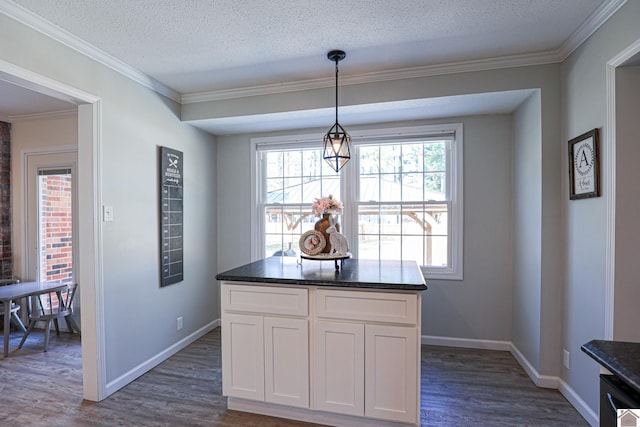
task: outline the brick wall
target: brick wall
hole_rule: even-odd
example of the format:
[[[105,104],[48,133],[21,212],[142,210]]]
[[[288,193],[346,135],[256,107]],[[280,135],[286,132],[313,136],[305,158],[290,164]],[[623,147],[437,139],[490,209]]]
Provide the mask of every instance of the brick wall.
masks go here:
[[[40,175],[40,219],[40,233],[41,237],[40,258],[41,281],[59,281],[63,283],[73,283],[72,269],[72,174],[55,174],[53,175]]]
[[[11,278],[13,274],[13,267],[11,237],[11,194],[10,187],[11,162],[10,123],[0,122],[0,278]]]

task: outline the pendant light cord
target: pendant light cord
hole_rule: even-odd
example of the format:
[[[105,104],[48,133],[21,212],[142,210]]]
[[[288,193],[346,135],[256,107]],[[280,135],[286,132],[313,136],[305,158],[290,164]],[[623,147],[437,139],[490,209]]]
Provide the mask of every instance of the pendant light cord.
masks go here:
[[[335,103],[336,107],[336,125],[338,122],[338,65],[339,59],[336,59],[335,71],[336,77],[336,97],[335,95],[336,101]]]

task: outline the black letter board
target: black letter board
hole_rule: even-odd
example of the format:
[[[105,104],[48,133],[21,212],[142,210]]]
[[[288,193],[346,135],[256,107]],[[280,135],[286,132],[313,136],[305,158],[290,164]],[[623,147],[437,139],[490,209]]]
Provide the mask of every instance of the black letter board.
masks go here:
[[[166,147],[161,147],[161,153],[161,239],[161,286],[165,286],[179,282],[183,280],[183,153]]]

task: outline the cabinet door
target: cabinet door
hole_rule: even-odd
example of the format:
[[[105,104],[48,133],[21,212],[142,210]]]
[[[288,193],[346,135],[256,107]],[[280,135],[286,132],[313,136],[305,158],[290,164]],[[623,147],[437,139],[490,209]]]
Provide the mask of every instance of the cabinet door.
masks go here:
[[[418,383],[420,372],[419,366],[420,362],[417,345],[417,329],[413,327],[390,326],[380,325],[365,325],[365,394],[366,398],[365,407],[365,416],[412,423],[416,422],[418,406]]]
[[[258,316],[222,313],[222,345],[223,395],[261,401],[264,401],[264,369],[263,320],[262,316]]]
[[[265,359],[265,401],[284,405],[309,408],[309,340],[308,321],[304,319],[276,318],[264,317]]]
[[[338,413],[359,416],[364,416],[364,324],[317,321],[316,330],[315,386],[316,390],[314,409]]]

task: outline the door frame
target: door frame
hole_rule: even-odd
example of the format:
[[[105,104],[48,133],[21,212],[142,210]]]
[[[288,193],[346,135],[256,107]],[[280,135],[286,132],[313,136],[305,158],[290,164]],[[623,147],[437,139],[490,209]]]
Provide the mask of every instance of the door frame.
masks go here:
[[[616,258],[615,247],[616,243],[615,239],[616,197],[616,84],[616,68],[622,66],[630,59],[640,52],[640,39],[638,39],[607,62],[606,67],[606,124],[603,163],[604,196],[606,200],[605,285],[604,339],[609,340],[614,339],[615,289],[615,264]]]
[[[78,280],[84,288],[80,295],[82,309],[81,320],[83,326],[82,351],[83,398],[88,400],[99,401],[107,397],[106,384],[103,266],[103,246],[102,225],[100,221],[100,208],[102,200],[101,173],[102,117],[102,101],[99,97],[0,59],[0,79],[9,83],[75,104],[78,111],[78,251],[83,255],[83,261],[78,267]]]
[[[78,195],[77,162],[78,150],[76,145],[67,146],[47,147],[43,149],[27,150],[22,152],[24,198],[23,199],[23,215],[25,216],[23,248],[24,270],[22,277],[30,279],[37,279],[33,273],[38,271],[39,266],[33,266],[39,260],[38,249],[31,246],[35,243],[39,247],[38,230],[38,212],[39,207],[36,200],[37,196],[34,192],[33,184],[38,185],[33,180],[37,179],[32,173],[42,168],[70,167],[72,174],[72,189],[73,193],[72,210],[72,240],[73,248],[72,263],[74,281],[78,282],[77,277],[80,258],[78,250]],[[71,163],[64,161],[51,164],[40,165],[37,159],[40,157],[44,158],[57,155],[72,155],[76,158]],[[31,170],[31,166],[37,169],[35,171]],[[35,208],[36,212],[31,211]]]

